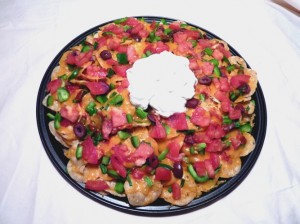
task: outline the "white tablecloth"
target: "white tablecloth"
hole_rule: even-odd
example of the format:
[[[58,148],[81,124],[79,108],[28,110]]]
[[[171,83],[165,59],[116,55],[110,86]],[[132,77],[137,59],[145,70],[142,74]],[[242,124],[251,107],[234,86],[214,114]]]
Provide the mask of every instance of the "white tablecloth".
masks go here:
[[[0,5],[0,163],[0,223],[6,224],[27,223],[71,223],[102,223],[106,220],[112,223],[208,223],[300,223],[300,92],[299,88],[300,78],[300,24],[299,11],[289,11],[277,4],[267,1],[253,0],[245,1],[241,0],[211,1],[198,0],[176,1],[155,1],[129,0],[125,1],[59,0],[1,0]],[[38,88],[48,65],[60,50],[72,39],[84,31],[101,23],[121,17],[140,15],[163,16],[183,20],[200,26],[216,34],[232,45],[258,73],[258,78],[266,99],[268,114],[268,124],[265,142],[260,155],[253,169],[244,181],[228,196],[205,208],[179,216],[157,218],[129,215],[101,205],[82,195],[65,181],[53,166],[46,154],[39,137],[36,121],[36,101]],[[299,2],[290,0],[288,3],[299,9]]]

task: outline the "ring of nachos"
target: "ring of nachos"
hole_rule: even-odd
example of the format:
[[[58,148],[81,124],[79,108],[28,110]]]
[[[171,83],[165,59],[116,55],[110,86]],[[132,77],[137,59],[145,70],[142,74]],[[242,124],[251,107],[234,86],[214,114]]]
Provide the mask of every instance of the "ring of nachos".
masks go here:
[[[109,194],[120,197],[126,197],[131,206],[146,206],[161,198],[172,205],[182,206],[186,205],[203,194],[216,188],[230,178],[238,174],[242,166],[242,159],[255,149],[255,140],[251,133],[254,126],[255,102],[252,97],[257,87],[257,76],[255,71],[249,68],[241,57],[232,55],[227,43],[215,38],[208,38],[204,31],[181,21],[167,22],[163,19],[149,23],[142,18],[127,17],[113,21],[99,28],[97,32],[87,36],[83,42],[64,52],[57,66],[51,74],[51,79],[46,88],[47,94],[43,101],[44,105],[52,111],[46,115],[50,118],[49,130],[64,147],[64,154],[68,159],[67,172],[76,181],[84,184],[85,188],[103,195]],[[198,81],[195,87],[195,95],[186,101],[186,111],[166,117],[160,116],[150,107],[143,109],[131,103],[126,72],[138,60],[142,60],[154,54],[159,54],[164,51],[168,51],[178,56],[188,58],[190,68]]]

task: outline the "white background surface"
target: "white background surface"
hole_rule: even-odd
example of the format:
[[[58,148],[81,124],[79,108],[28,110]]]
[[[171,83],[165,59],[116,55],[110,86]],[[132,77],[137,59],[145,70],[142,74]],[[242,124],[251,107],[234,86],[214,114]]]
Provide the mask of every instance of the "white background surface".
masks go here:
[[[246,1],[241,0],[211,1],[196,0],[174,1],[117,0],[113,1],[29,0],[0,0],[0,183],[0,224],[38,223],[103,223],[105,219],[111,223],[176,223],[300,223],[300,143],[299,139],[300,129],[300,22],[299,15],[269,1],[252,0]],[[125,214],[103,206],[85,197],[67,183],[54,168],[44,150],[37,131],[35,107],[39,85],[48,66],[57,53],[71,40],[88,29],[104,22],[126,16],[137,16],[139,15],[163,16],[183,20],[200,26],[218,35],[234,47],[256,71],[267,102],[268,118],[267,134],[263,148],[256,164],[245,180],[229,195],[208,207],[184,215],[160,218],[143,217]],[[299,11],[299,0],[289,1]]]

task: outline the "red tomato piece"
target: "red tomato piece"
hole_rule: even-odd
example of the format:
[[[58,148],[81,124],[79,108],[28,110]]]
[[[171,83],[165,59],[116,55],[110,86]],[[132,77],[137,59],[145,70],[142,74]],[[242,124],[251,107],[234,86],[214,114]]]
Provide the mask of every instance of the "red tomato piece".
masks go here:
[[[87,75],[88,75],[99,78],[105,78],[107,76],[107,72],[106,69],[102,68],[99,66],[93,65],[91,65],[87,67],[86,71]]]
[[[93,50],[91,50],[87,52],[82,52],[74,51],[69,53],[67,56],[66,61],[66,63],[71,65],[75,65],[79,67],[80,67],[87,62],[92,58]]]
[[[215,59],[220,60],[222,60],[224,55],[223,54],[220,50],[216,49],[212,52],[214,53],[212,55]]]
[[[239,119],[242,115],[241,110],[237,108],[230,107],[229,112],[229,118],[233,120]]]
[[[230,81],[230,85],[234,88],[236,89],[249,81],[250,77],[249,75],[237,75],[232,77],[231,77]]]
[[[180,151],[181,147],[177,140],[175,139],[176,140],[172,140],[167,146],[168,150],[169,148],[169,153],[167,154],[167,158],[171,160],[176,162],[177,161],[181,161],[183,157],[183,154],[180,154]]]
[[[204,49],[205,48],[213,46],[212,45],[212,44],[209,39],[199,39],[198,42],[199,46]]]
[[[210,141],[212,142],[207,143],[207,148],[206,146],[205,151],[210,152],[218,152],[222,151],[223,147],[223,145],[221,139],[214,139],[212,140]]]
[[[48,83],[47,86],[47,91],[48,91],[52,94],[54,94],[57,90],[60,86],[61,88],[62,82],[63,81],[59,78],[60,79],[55,79]]]
[[[171,170],[167,169],[168,168],[159,167],[157,168],[156,169],[155,176],[155,180],[164,181],[169,181],[171,178],[172,177]]]
[[[219,167],[220,163],[220,159],[218,154],[216,153],[210,153],[210,159],[212,163],[213,169],[217,169]]]
[[[225,136],[225,133],[221,125],[220,124],[212,123],[208,126],[208,127],[206,131],[206,134],[212,139],[219,139]]]
[[[102,124],[102,134],[104,139],[109,139],[109,136],[112,131],[113,127],[112,120],[110,119],[106,119],[108,118],[104,119],[103,123]]]
[[[132,170],[131,174],[134,179],[138,179],[138,180],[142,179],[145,175],[145,172],[140,168],[136,168]]]
[[[114,67],[113,65],[113,70],[119,75],[123,77],[126,77],[127,75],[126,71],[130,68],[131,68],[131,65],[115,65]]]
[[[172,198],[175,200],[180,200],[181,198],[181,188],[179,184],[175,182],[176,183],[173,183],[171,187],[172,187]]]
[[[111,164],[113,168],[121,177],[126,178],[127,173],[126,169],[123,165],[122,160],[118,155],[115,154],[111,156]]]
[[[198,106],[193,113],[191,117],[191,121],[192,123],[201,127],[205,127],[209,126],[211,119],[211,117],[209,111],[207,111],[200,106]]]
[[[204,75],[210,75],[212,74],[214,69],[214,65],[212,63],[208,62],[203,62],[203,63],[201,67],[202,71]]]
[[[186,117],[185,113],[174,113],[174,114],[170,116],[167,120],[167,124],[171,127],[177,130],[187,130],[188,128]]]
[[[129,62],[132,64],[138,59],[139,59],[139,56],[136,51],[134,47],[135,46],[129,45],[131,46],[128,46],[127,50],[126,54],[127,52],[127,57]]]
[[[162,139],[166,137],[167,135],[165,128],[163,126],[157,118],[156,123],[152,128],[151,128],[149,133],[152,138],[157,139]]]
[[[79,113],[77,109],[75,108],[77,107],[69,106],[64,106],[60,109],[60,113],[62,117],[72,122],[73,123],[74,123],[78,120],[79,116]]]
[[[86,86],[87,86],[91,93],[91,94],[96,95],[100,95],[108,93],[110,89],[109,85],[105,82],[104,81],[100,81],[98,82],[86,82]]]
[[[96,191],[98,192],[103,191],[109,188],[109,186],[105,181],[99,180],[88,180],[85,185],[85,189]]]
[[[205,165],[204,161],[196,161],[193,166],[194,167],[196,172],[198,176],[206,176],[207,174]]]
[[[112,120],[112,124],[114,128],[123,126],[123,125],[127,124],[127,122],[126,113],[121,109],[115,107],[114,106],[110,112]]]
[[[206,170],[209,177],[210,178],[214,178],[215,176],[215,171],[212,165],[212,161],[209,159],[207,159],[204,161]]]
[[[169,46],[164,43],[161,41],[160,41],[156,43],[155,51],[156,53],[160,53],[164,51],[169,51]]]
[[[101,156],[99,154],[95,145],[94,147],[93,141],[91,137],[92,136],[88,136],[82,143],[83,150],[82,153],[82,158],[90,164],[98,164],[98,161]]]
[[[144,164],[149,156],[153,154],[154,150],[150,145],[144,142],[142,142],[138,147],[135,152],[131,155],[131,158],[134,162],[136,166],[140,166]]]

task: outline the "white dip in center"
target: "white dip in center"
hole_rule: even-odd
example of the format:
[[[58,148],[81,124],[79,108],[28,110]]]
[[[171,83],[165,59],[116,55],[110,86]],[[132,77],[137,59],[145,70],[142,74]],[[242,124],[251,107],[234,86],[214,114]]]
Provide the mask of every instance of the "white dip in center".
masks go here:
[[[127,76],[129,83],[130,100],[133,105],[142,107],[145,110],[149,105],[157,111],[161,116],[168,117],[177,112],[183,112],[186,110],[185,106],[186,100],[192,98],[194,95],[195,90],[194,85],[198,82],[194,74],[189,68],[189,60],[186,58],[181,56],[177,56],[167,51],[165,51],[159,54],[154,54],[146,58],[142,59],[136,61],[131,69],[127,70]]]

